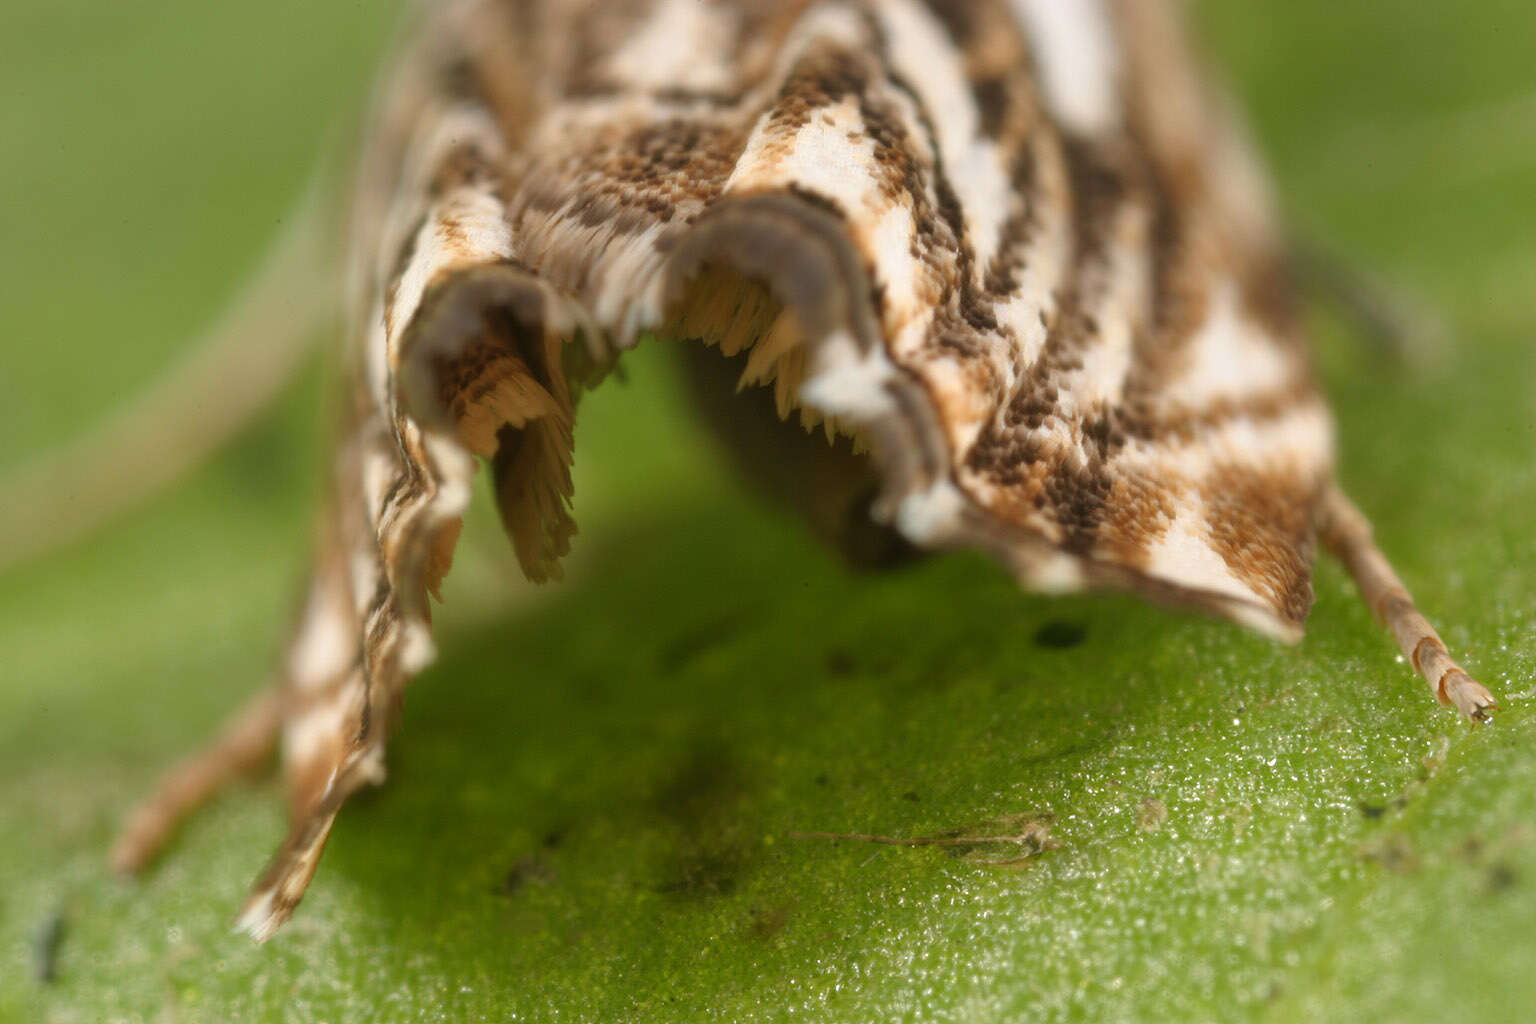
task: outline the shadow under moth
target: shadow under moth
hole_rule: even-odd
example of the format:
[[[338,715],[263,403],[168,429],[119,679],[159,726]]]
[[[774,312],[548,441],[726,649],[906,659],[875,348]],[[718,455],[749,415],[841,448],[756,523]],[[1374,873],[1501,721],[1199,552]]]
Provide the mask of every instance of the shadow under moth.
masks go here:
[[[572,429],[578,398],[644,338],[680,339],[707,417],[758,473],[796,496],[817,532],[857,561],[879,564],[909,551],[967,546],[989,551],[1027,587],[1049,591],[1113,587],[1202,608],[1286,641],[1299,639],[1312,599],[1311,570],[1317,540],[1337,557],[1438,700],[1479,721],[1495,700],[1448,655],[1333,477],[1333,426],[1307,358],[1267,184],[1222,96],[1205,81],[1168,3],[1147,0],[423,0],[376,99],[352,192],[339,408],[310,586],[276,683],[131,817],[113,854],[120,869],[139,869],[197,804],[281,741],[292,826],[239,919],[256,939],[269,938],[300,902],[341,805],[359,786],[383,780],[385,745],[408,681],[434,658],[428,602],[449,569],[478,464],[483,462],[522,571],[535,582],[555,577],[572,540]]]

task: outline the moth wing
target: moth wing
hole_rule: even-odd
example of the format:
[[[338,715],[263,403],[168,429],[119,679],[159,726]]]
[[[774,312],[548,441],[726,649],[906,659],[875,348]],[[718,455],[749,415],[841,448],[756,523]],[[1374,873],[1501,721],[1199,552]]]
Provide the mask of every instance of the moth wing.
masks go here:
[[[771,385],[776,408],[867,447],[881,490],[873,511],[917,547],[983,546],[1035,587],[1129,586],[1153,596],[1200,605],[1286,639],[1298,637],[1309,605],[1313,535],[1332,480],[1332,431],[1301,346],[1262,186],[1231,123],[1199,80],[1163,5],[1135,0],[955,4],[653,3],[500,5],[488,1],[436,8],[432,26],[448,41],[401,74],[383,112],[373,177],[365,176],[357,251],[380,259],[358,267],[352,380],[314,596],[294,645],[286,753],[295,813],[292,833],[253,895],[243,923],[265,937],[293,910],[346,793],[381,774],[383,741],[406,681],[431,658],[427,595],[446,570],[478,455],[490,460],[506,525],[529,576],[551,575],[573,531],[567,507],[574,392],[647,332],[706,341],[739,362],[742,383]]]
[[[525,177],[510,206],[521,259],[588,309],[621,349],[643,329],[704,341],[741,360],[740,381],[771,385],[778,408],[867,444],[884,487],[874,510],[918,547],[973,545],[991,549],[1029,585],[1051,590],[1114,585],[1205,607],[1289,640],[1298,636],[1309,604],[1315,520],[1332,471],[1332,431],[1293,318],[1264,186],[1220,101],[1203,83],[1162,5],[1075,0],[1065,4],[786,6],[727,5],[691,13],[713,50],[638,52],[679,8],[665,3],[629,11],[629,37],[596,16],[575,35],[632,40],[554,73],[583,89],[544,111],[528,134]]]
[[[490,464],[502,517],[525,574],[537,581],[555,576],[575,528],[569,512],[572,425],[576,387],[599,373],[602,354],[579,306],[518,263],[508,215],[508,138],[487,97],[445,89],[443,75],[474,41],[461,14],[437,21],[382,103],[376,143],[362,170],[352,282],[354,326],[342,376],[349,386],[342,405],[310,597],[289,647],[282,749],[293,825],[247,902],[239,924],[263,940],[290,916],[309,883],[338,810],[351,792],[384,776],[384,743],[399,713],[404,687],[434,656],[429,599],[449,570],[479,458]]]

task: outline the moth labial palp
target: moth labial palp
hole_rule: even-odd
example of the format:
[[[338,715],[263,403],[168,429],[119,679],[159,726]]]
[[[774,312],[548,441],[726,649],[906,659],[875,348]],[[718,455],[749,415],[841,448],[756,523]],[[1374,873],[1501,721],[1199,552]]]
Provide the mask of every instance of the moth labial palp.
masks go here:
[[[383,750],[406,684],[431,656],[428,603],[450,566],[478,457],[489,466],[498,509],[526,575],[552,579],[573,537],[571,468],[577,403],[642,336],[662,335],[736,363],[699,372],[700,389],[771,388],[772,414],[721,431],[750,467],[800,497],[820,533],[855,559],[879,563],[906,550],[972,546],[991,552],[1026,585],[1051,590],[1115,587],[1203,609],[1286,640],[1298,639],[1312,602],[1312,554],[1320,534],[1441,698],[1480,720],[1494,699],[1451,660],[1334,480],[1333,424],[1316,384],[1286,276],[1283,239],[1246,140],[1184,43],[1170,4],[1148,0],[910,0],[579,3],[569,0],[420,3],[407,43],[383,89],[357,178],[348,278],[353,322],[342,349],[344,398],[320,528],[310,610],[300,619],[278,713],[250,721],[284,737],[292,830],[253,892],[241,924],[265,939],[298,905],[345,796],[382,776]],[[128,861],[138,865],[251,736],[240,734],[152,802]],[[827,432],[833,454],[793,439],[802,426]],[[872,509],[886,532],[849,527]]]

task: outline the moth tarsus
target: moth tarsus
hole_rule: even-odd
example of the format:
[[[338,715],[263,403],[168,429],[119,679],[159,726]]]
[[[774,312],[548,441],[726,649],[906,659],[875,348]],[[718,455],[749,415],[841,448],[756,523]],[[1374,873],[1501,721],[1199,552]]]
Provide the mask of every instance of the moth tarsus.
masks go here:
[[[1323,504],[1320,531],[1323,544],[1343,564],[1378,619],[1391,630],[1403,654],[1428,683],[1439,702],[1455,707],[1468,721],[1487,721],[1497,706],[1494,696],[1455,662],[1436,631],[1419,611],[1408,591],[1374,541],[1369,522],[1341,490],[1331,487]]]
[[[268,686],[230,718],[212,743],[175,766],[161,780],[153,797],[136,807],[119,831],[108,859],[114,870],[122,874],[136,874],[167,844],[177,825],[237,776],[260,767],[275,749],[284,711],[282,690]]]
[[[449,568],[478,458],[487,463],[501,516],[526,575],[552,578],[573,536],[571,465],[576,401],[643,337],[658,335],[710,346],[742,368],[716,380],[771,388],[775,414],[733,434],[747,462],[794,479],[834,544],[898,550],[846,523],[866,508],[908,548],[988,550],[1026,585],[1052,591],[1114,586],[1205,609],[1285,640],[1298,639],[1312,601],[1311,562],[1319,531],[1440,697],[1477,720],[1493,699],[1451,660],[1333,479],[1333,424],[1315,383],[1286,274],[1286,246],[1244,137],[1186,47],[1170,5],[1152,0],[792,0],[651,0],[596,6],[565,0],[418,3],[408,41],[381,93],[356,182],[337,428],[308,599],[283,661],[282,732],[292,826],[240,919],[256,938],[271,936],[298,904],[346,795],[383,777],[385,743],[407,682],[433,658],[428,602]],[[122,859],[132,865],[255,744],[222,743],[171,783]],[[804,425],[841,440],[834,454],[787,440]]]

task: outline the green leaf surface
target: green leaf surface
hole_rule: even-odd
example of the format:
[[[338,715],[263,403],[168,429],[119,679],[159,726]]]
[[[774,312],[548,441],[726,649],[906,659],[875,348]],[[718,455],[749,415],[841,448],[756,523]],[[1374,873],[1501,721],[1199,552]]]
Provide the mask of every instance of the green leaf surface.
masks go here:
[[[983,559],[949,555],[892,575],[855,577],[731,477],[687,410],[662,342],[640,352],[584,405],[578,431],[578,551],[567,583],[540,591],[502,581],[510,562],[483,507],[438,618],[442,658],[410,691],[386,786],[351,801],[298,916],[264,947],[230,930],[233,911],[285,827],[275,778],[235,786],[192,822],[142,884],[110,877],[104,853],[124,809],[266,677],[297,592],[319,468],[321,373],[314,371],[212,465],[95,537],[0,579],[0,1021],[500,1021],[1529,1020],[1536,1003],[1536,108],[1536,8],[1523,1],[1208,3],[1199,7],[1207,41],[1246,102],[1294,219],[1400,286],[1452,326],[1446,346],[1418,364],[1396,364],[1321,314],[1316,347],[1340,420],[1342,475],[1428,614],[1505,708],[1494,725],[1474,729],[1436,706],[1333,563],[1321,564],[1309,636],[1295,649],[1126,596],[1049,599],[1024,595]],[[358,110],[389,19],[366,5],[11,0],[0,8],[0,262],[6,322],[0,365],[6,465],[72,435],[154,378],[240,281],[326,143]],[[1014,828],[1049,819],[1049,848],[1011,865],[1009,847],[895,846],[796,836],[807,831],[918,837]]]

